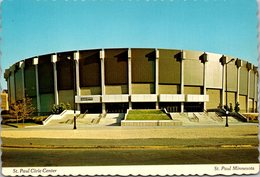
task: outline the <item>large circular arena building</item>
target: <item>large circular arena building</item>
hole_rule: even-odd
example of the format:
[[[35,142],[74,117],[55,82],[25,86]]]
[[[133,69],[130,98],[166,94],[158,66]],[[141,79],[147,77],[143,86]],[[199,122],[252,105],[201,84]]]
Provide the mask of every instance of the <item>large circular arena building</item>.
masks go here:
[[[4,75],[8,85],[9,102],[11,103],[26,96],[31,97],[35,106],[39,112],[44,113],[51,111],[53,104],[68,103],[73,107],[75,102],[76,109],[82,112],[97,113],[126,112],[127,109],[156,109],[165,108],[170,112],[199,112],[225,105],[227,93],[228,105],[232,104],[239,103],[241,112],[256,112],[258,99],[258,77],[257,67],[246,61],[234,57],[217,54],[198,51],[167,49],[141,48],[120,48],[118,49],[102,49],[84,50],[53,53],[45,55],[37,56],[19,61],[6,70]]]

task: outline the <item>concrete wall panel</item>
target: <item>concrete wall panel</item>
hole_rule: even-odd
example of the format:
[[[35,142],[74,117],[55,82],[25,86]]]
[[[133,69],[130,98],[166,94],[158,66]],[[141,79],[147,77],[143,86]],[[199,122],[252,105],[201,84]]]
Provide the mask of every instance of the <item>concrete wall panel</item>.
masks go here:
[[[36,96],[34,96],[29,98],[32,98],[32,104],[35,109],[36,112],[38,112],[37,107],[37,100]]]
[[[176,56],[176,55],[182,51],[178,50],[168,50],[160,49],[159,52],[159,84],[180,84],[181,70],[180,65],[180,61],[177,61]]]
[[[247,79],[248,71],[246,67],[247,66],[242,66],[240,70],[240,90],[239,94],[243,95],[247,95],[247,83],[248,83]]]
[[[127,94],[128,92],[128,85],[106,85],[105,88],[106,94]]]
[[[132,54],[132,83],[154,83],[155,79],[155,50],[153,49],[133,49],[131,50]]]
[[[151,84],[147,83],[149,84],[142,83],[144,84],[132,84],[132,94],[153,94],[155,93],[154,84]]]
[[[111,49],[109,50],[105,50],[105,84],[108,85],[112,85],[127,84],[128,82],[128,49]]]
[[[201,86],[203,85],[203,65],[199,59],[185,59],[184,62],[184,85]]]
[[[54,104],[54,94],[52,93],[49,93],[45,94],[40,94],[40,100],[41,108],[40,112],[51,112],[52,108]]]
[[[229,63],[227,66],[227,83],[228,91],[233,91],[233,92],[237,90],[237,68],[235,64],[235,62],[231,62],[233,63]]]
[[[23,85],[22,80],[23,82],[22,75],[22,71],[23,70],[19,69],[15,72],[15,86],[16,84],[15,89],[16,100],[21,100],[23,97]]]
[[[199,51],[185,50],[184,51],[185,55],[185,59],[188,59],[199,60],[199,57],[205,52]]]
[[[11,72],[11,74],[9,78],[10,80],[10,88],[9,93],[10,91],[10,97],[11,103],[15,102],[16,98],[15,97],[15,77],[13,72]]]
[[[229,107],[231,102],[233,109],[234,111],[235,103],[236,103],[235,100],[235,93],[233,92],[228,92],[228,105]]]
[[[206,84],[207,88],[218,88],[218,89],[222,88],[222,66],[219,61],[219,60],[221,56],[217,55],[208,55],[208,62],[205,64],[207,65],[206,74],[207,79],[206,80]]]
[[[73,60],[61,60],[56,63],[57,73],[57,78],[58,90],[66,90],[73,89],[74,80],[73,75]]]
[[[80,83],[80,87],[93,87],[100,86],[101,84],[101,65],[99,53],[100,50],[90,50],[88,51],[80,51],[79,67]]]
[[[180,86],[178,85],[159,85],[159,94],[178,94],[180,93],[179,89],[180,91]]]
[[[53,93],[54,91],[54,84],[53,65],[48,59],[44,57],[45,58],[41,58],[38,60],[42,62],[39,62],[38,68],[39,86],[39,91],[41,94],[44,93]]]
[[[184,94],[202,94],[202,87],[187,86],[184,86]]]
[[[25,79],[25,92],[26,96],[27,96],[31,97],[36,96],[36,82],[35,67],[31,65],[32,66],[26,66],[25,69],[24,73]]]
[[[74,108],[74,94],[73,90],[60,90],[59,92],[58,90],[59,96],[59,103],[63,103],[65,104],[69,103],[71,106],[71,108]]]
[[[241,113],[246,112],[247,101],[247,97],[242,95],[240,95],[239,98],[239,102],[240,106],[239,104],[240,110],[240,112],[243,112]]]
[[[80,93],[82,94],[80,95],[101,95],[101,87],[81,87]]]
[[[220,104],[221,106],[221,90],[217,89],[207,89],[206,94],[209,95],[209,102],[207,102],[207,109],[214,109],[218,107]]]
[[[254,96],[255,92],[254,94],[255,90],[254,91],[255,87],[255,76],[254,71],[250,71],[250,86],[249,93],[250,91],[249,95],[250,93],[250,98],[254,98]]]

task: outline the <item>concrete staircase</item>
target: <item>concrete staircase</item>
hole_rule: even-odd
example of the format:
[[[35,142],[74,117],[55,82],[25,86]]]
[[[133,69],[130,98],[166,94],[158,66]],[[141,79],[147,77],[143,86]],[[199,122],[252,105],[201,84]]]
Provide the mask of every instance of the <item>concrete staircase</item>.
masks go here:
[[[73,122],[74,114],[68,114],[64,115],[61,119],[54,119],[49,121],[48,124],[49,125],[65,124],[72,124]]]
[[[99,124],[101,126],[112,126],[117,125],[119,126],[122,119],[123,121],[124,117],[124,113],[109,113],[107,114],[106,115],[106,116],[101,118]]]
[[[222,117],[219,116],[213,112],[214,113],[199,112],[193,114],[196,114],[194,115],[198,117],[200,123],[210,124],[214,123],[215,124],[223,122],[223,121]]]
[[[100,121],[102,117],[102,114],[81,114],[77,119],[77,123],[79,124],[92,125],[99,124]]]
[[[215,112],[210,113],[200,112],[194,112],[192,113],[170,113],[173,120],[178,120],[184,123],[182,124],[185,125],[196,125],[200,124],[201,125],[206,124],[204,125],[213,124],[219,124],[223,122],[223,118],[215,114]]]

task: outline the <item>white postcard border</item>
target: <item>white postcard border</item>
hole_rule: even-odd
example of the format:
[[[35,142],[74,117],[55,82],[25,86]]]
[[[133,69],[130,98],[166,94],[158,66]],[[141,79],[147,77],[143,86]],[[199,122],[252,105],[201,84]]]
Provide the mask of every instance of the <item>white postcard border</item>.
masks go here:
[[[252,164],[222,164],[200,165],[202,164],[194,165],[144,165],[122,166],[89,166],[57,167],[2,167],[2,174],[6,176],[40,176],[45,176],[70,175],[74,176],[79,175],[87,175],[91,176],[98,175],[119,175],[123,176],[132,175],[145,175],[143,176],[152,175],[205,175],[245,175],[255,174],[259,173],[259,169],[260,167],[259,163],[254,163]]]

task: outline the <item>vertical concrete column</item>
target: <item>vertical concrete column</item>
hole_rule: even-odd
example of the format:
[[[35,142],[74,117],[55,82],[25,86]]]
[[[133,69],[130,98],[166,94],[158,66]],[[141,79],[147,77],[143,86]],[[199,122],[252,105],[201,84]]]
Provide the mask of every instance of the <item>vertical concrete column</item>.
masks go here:
[[[24,71],[25,65],[24,61],[20,61],[22,62],[19,62],[19,68],[21,68],[22,74],[22,95],[24,99],[26,97],[25,92],[25,80]]]
[[[180,62],[181,72],[181,76],[180,80],[181,78],[180,90],[181,94],[184,94],[184,64],[185,52],[183,51],[181,51],[180,61],[181,63]],[[181,113],[185,112],[184,111],[184,102],[181,102]]]
[[[81,95],[80,90],[80,85],[79,80],[80,82],[79,77],[79,51],[78,51],[74,53],[75,67],[76,84],[76,95],[79,96]],[[80,110],[80,104],[78,103],[75,105],[77,106],[77,110]]]
[[[227,60],[226,56],[223,55],[220,60],[220,61],[222,65],[222,83],[221,98],[221,104],[222,108],[224,108],[225,102],[224,103],[225,97],[225,89],[226,91],[225,84],[225,79],[226,69],[225,65],[227,61]]]
[[[6,76],[7,84],[7,88],[9,93],[8,94],[8,100],[9,104],[13,103],[11,101],[11,95],[10,82],[10,70],[8,70],[10,69],[6,70],[6,74],[7,72]]]
[[[239,89],[240,85],[240,70],[242,65],[242,61],[238,59],[236,60],[237,70],[237,85],[236,100],[236,104],[238,102],[239,104],[239,99],[240,87]]]
[[[101,69],[101,86],[102,98],[101,96],[102,100],[101,98],[102,104],[102,113],[105,114],[106,112],[106,107],[104,101],[103,103],[103,98],[105,94],[105,70],[104,66],[105,52],[104,50],[101,50],[100,53]]]
[[[256,79],[255,70],[251,71],[254,72],[254,90],[253,88],[254,91],[253,96],[254,94],[253,99],[253,110],[252,111],[254,114],[255,110],[255,93],[256,83]]]
[[[252,112],[256,112],[257,106],[255,103],[257,99],[256,100],[257,96],[257,87],[258,81],[257,77],[258,79],[257,74],[258,71],[256,70],[259,68],[255,67],[254,68],[254,101],[253,105],[254,111]]]
[[[207,64],[206,64],[208,60],[208,55],[205,53],[204,53],[200,56],[199,60],[200,58],[201,63],[203,63],[203,94],[205,98],[206,96],[206,87],[207,89],[206,83],[207,79],[206,81],[207,77],[206,73],[207,69]],[[206,109],[206,101],[204,101],[203,108],[205,111]]]
[[[14,89],[13,94],[12,96],[11,94],[11,102],[15,101],[14,102],[16,101],[16,84],[15,79],[16,81],[15,73],[16,69],[16,65],[12,65],[12,67],[10,69],[10,75],[13,75],[14,84],[13,91]],[[10,85],[12,83],[11,81]]]
[[[249,103],[250,91],[250,83],[251,85],[250,80],[250,75],[252,68],[252,64],[251,63],[247,63],[247,67],[248,71],[247,80],[248,81],[247,84],[247,99],[246,112],[247,112],[251,111],[249,109],[249,105],[250,101]]]
[[[55,105],[58,105],[59,103],[58,89],[57,74],[57,69],[56,64],[57,60],[57,56],[56,54],[51,56],[51,61],[53,64],[53,72],[54,76],[53,74],[54,80],[54,91]]]
[[[129,102],[129,108],[131,111],[132,107],[131,97],[132,93],[132,75],[131,60],[131,50],[129,47],[128,52],[128,86]]]
[[[159,109],[159,51],[160,50],[156,49],[156,53],[155,66],[155,93],[157,96],[156,109]]]
[[[10,88],[10,75],[7,80],[8,87],[7,85],[7,87],[9,92],[8,95],[8,100],[10,104],[12,103],[11,98],[10,94],[11,96]]]
[[[207,84],[206,86],[207,80],[207,76],[206,72],[207,68],[207,62],[205,62],[204,65],[204,70],[203,68],[204,72],[203,83],[204,87],[203,85],[203,92],[205,98],[207,94],[206,89],[207,91]],[[204,111],[207,109],[207,103],[208,102],[204,101],[204,109],[203,107]]]
[[[34,58],[33,61],[33,65],[35,65],[35,72],[36,86],[36,92],[37,106],[37,112],[40,112],[41,110],[40,104],[41,106],[40,101],[39,85],[38,70],[38,58]],[[39,116],[39,113],[38,114]]]
[[[4,77],[7,82],[7,90],[9,91],[8,96],[8,101],[10,105],[11,102],[11,98],[10,83],[10,69],[5,69]]]

